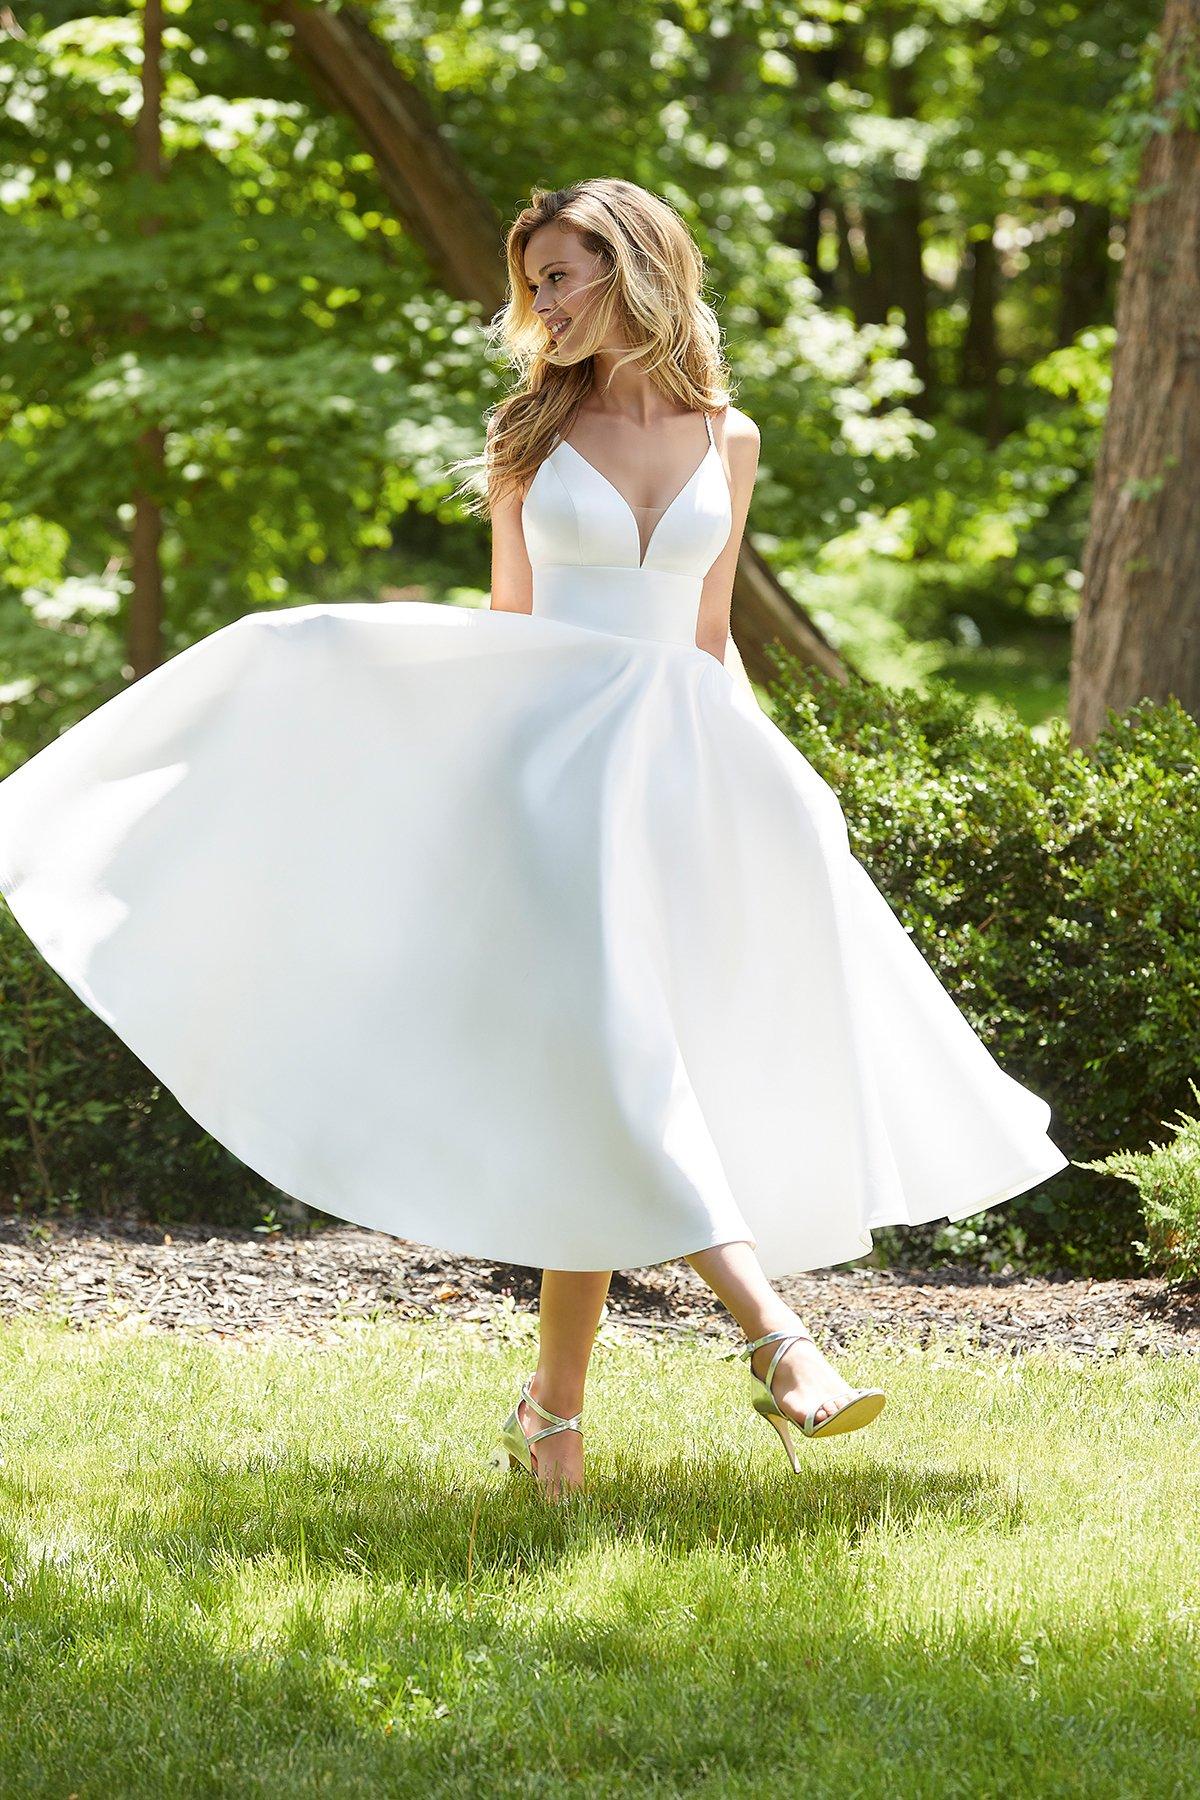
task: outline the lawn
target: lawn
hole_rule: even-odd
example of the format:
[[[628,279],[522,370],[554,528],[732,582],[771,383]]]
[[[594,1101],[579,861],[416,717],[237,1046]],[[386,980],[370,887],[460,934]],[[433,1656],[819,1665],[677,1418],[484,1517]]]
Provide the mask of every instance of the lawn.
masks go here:
[[[345,1324],[326,1341],[217,1341],[35,1321],[0,1327],[4,1431],[0,1793],[12,1797],[569,1795],[855,1796],[1194,1795],[1200,1792],[1200,1359],[1119,1355],[1087,1361],[1043,1351],[1013,1359],[947,1336],[928,1347],[864,1337],[839,1360],[849,1379],[889,1390],[879,1423],[841,1439],[801,1444],[803,1476],[793,1478],[774,1433],[748,1409],[745,1363],[722,1359],[713,1340],[603,1326],[586,1405],[592,1491],[555,1508],[525,1478],[486,1466],[493,1433],[531,1359],[525,1314],[496,1337],[466,1322]]]

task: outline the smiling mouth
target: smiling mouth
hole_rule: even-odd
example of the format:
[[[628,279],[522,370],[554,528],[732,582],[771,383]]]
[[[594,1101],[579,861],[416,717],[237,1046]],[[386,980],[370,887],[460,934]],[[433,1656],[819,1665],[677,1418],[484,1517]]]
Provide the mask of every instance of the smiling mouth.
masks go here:
[[[555,317],[557,318],[547,321],[547,328],[551,336],[556,340],[560,338],[571,322],[570,318]]]

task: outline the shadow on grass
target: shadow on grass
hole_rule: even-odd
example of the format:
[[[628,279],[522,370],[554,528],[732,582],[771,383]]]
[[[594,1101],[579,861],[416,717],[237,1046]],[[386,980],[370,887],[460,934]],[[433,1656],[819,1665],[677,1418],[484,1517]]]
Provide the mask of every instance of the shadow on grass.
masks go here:
[[[847,1501],[830,1471],[789,1483],[754,1480],[728,1462],[704,1469],[704,1494],[680,1506],[679,1482],[699,1479],[695,1464],[661,1465],[653,1480],[601,1479],[585,1507],[554,1511],[516,1485],[491,1496],[476,1482],[443,1483],[419,1466],[366,1470],[370,1493],[348,1508],[345,1493],[365,1479],[362,1466],[321,1467],[286,1458],[264,1472],[287,1481],[292,1497],[265,1506],[262,1469],[188,1465],[214,1483],[207,1505],[180,1507],[163,1472],[164,1517],[124,1521],[141,1569],[106,1571],[95,1555],[34,1561],[16,1536],[0,1544],[9,1597],[1,1650],[4,1793],[257,1794],[680,1793],[757,1796],[799,1779],[816,1795],[1130,1793],[1123,1776],[1153,1752],[1159,1792],[1180,1794],[1195,1730],[1196,1646],[1185,1627],[1164,1624],[1144,1640],[1106,1617],[1035,1615],[902,1624],[864,1605],[858,1571],[824,1555],[817,1578],[787,1604],[736,1586],[726,1556],[647,1578],[644,1559],[615,1568],[569,1605],[513,1608],[512,1572],[583,1538],[651,1539],[683,1550],[712,1544],[711,1517],[721,1517],[749,1552],[776,1541],[811,1548],[809,1511],[853,1537],[873,1517],[915,1517],[921,1510],[1010,1521],[1012,1505],[988,1475],[963,1481],[856,1470],[857,1498]],[[348,1549],[371,1584],[337,1605],[305,1583],[265,1622],[246,1613],[229,1625],[230,1568],[208,1569],[217,1557],[285,1552],[311,1577],[318,1562],[344,1569]],[[471,1577],[481,1589],[474,1609],[444,1591],[466,1581],[465,1547],[481,1496]],[[145,1580],[147,1554],[163,1556],[184,1579],[157,1590]]]
[[[551,1503],[524,1472],[448,1468],[443,1459],[407,1461],[376,1455],[324,1460],[289,1451],[236,1463],[195,1454],[138,1472],[136,1508],[115,1507],[105,1529],[114,1549],[143,1569],[159,1560],[180,1577],[236,1562],[275,1558],[311,1570],[355,1570],[381,1579],[454,1583],[516,1575],[592,1545],[639,1545],[676,1556],[718,1547],[747,1555],[819,1539],[826,1558],[886,1521],[892,1529],[935,1519],[964,1531],[1014,1532],[1024,1517],[1023,1504],[1008,1481],[987,1470],[912,1471],[876,1462],[768,1473],[726,1454],[643,1464],[627,1453],[594,1461],[587,1492]],[[52,1506],[54,1495],[24,1486],[25,1501]]]

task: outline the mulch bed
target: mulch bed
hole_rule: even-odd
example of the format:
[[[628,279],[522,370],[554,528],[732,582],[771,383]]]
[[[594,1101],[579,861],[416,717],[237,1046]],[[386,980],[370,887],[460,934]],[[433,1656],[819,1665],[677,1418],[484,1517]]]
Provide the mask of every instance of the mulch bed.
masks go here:
[[[470,1319],[484,1333],[509,1329],[513,1312],[536,1312],[540,1271],[443,1254],[382,1233],[342,1225],[293,1234],[194,1226],[155,1226],[132,1220],[0,1219],[0,1318],[55,1314],[74,1326],[102,1324],[246,1341],[281,1335],[327,1340],[347,1319]],[[1088,1280],[979,1275],[961,1270],[895,1271],[862,1265],[789,1277],[777,1285],[831,1354],[863,1334],[882,1333],[894,1341],[1008,1351],[1051,1348],[1097,1358],[1128,1348],[1154,1356],[1200,1355],[1200,1291],[1178,1292],[1157,1279]],[[696,1332],[737,1342],[734,1323],[687,1263],[680,1261],[613,1275],[606,1324],[636,1332]]]

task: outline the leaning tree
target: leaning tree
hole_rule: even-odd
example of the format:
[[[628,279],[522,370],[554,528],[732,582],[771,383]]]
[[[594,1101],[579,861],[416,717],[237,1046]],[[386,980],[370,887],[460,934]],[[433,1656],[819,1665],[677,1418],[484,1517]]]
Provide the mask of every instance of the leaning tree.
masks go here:
[[[503,302],[505,289],[501,221],[440,127],[435,112],[366,18],[347,2],[334,9],[318,0],[264,0],[264,12],[287,26],[289,46],[321,97],[349,119],[373,160],[379,184],[412,239],[422,249],[435,279],[454,297],[479,303],[490,316]],[[845,681],[847,662],[779,581],[747,533],[739,558],[732,600],[732,632],[749,674],[763,682],[776,673],[768,646],[777,641],[801,661]]]

